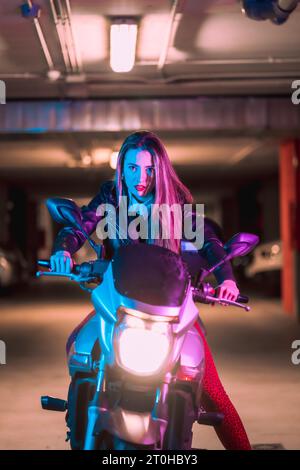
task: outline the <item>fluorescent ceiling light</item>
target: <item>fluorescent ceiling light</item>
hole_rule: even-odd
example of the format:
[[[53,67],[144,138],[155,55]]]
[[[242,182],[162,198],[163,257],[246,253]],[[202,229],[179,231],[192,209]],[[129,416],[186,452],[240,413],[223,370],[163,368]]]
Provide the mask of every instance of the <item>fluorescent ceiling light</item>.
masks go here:
[[[113,71],[118,72],[129,72],[133,68],[135,60],[135,56],[137,35],[137,24],[129,23],[124,20],[124,22],[115,23],[111,25],[110,36],[110,64]]]

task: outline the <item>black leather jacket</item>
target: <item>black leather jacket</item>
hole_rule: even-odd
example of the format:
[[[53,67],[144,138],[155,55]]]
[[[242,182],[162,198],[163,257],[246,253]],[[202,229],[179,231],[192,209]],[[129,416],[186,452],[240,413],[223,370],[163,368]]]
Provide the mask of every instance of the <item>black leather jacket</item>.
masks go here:
[[[89,235],[93,233],[100,219],[96,214],[97,207],[103,203],[109,203],[116,206],[116,195],[114,181],[107,181],[102,184],[98,193],[90,202],[87,206],[83,206],[81,209],[84,229]],[[217,225],[205,217],[204,228],[204,242],[203,247],[198,252],[205,265],[211,266],[219,261],[225,254],[224,248],[216,229]],[[67,251],[72,255],[79,250],[86,240],[81,231],[70,227],[65,227],[58,233],[53,246],[52,254],[58,251]],[[214,272],[216,278],[218,283],[222,283],[225,279],[235,280],[230,262],[227,262]],[[115,249],[118,245],[118,240],[114,240],[104,239],[105,257],[110,259]],[[132,241],[133,244],[139,241]]]

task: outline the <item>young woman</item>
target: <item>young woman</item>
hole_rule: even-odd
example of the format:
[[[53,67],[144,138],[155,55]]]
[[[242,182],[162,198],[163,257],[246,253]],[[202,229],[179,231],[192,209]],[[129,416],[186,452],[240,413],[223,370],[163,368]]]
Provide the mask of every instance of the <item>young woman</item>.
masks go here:
[[[100,204],[109,203],[119,210],[122,196],[128,196],[128,212],[134,204],[136,210],[140,205],[149,209],[152,204],[165,204],[170,207],[174,204],[182,205],[192,203],[192,195],[179,179],[172,166],[162,142],[153,133],[145,131],[138,131],[128,136],[123,143],[119,153],[115,177],[115,181],[104,182],[96,196],[88,205],[82,207],[83,227],[89,235],[95,230],[100,219],[96,212]],[[218,411],[224,414],[224,419],[221,425],[216,426],[215,429],[225,449],[246,450],[251,449],[247,435],[238,414],[226,393],[219,379],[209,347],[201,328],[197,324],[197,329],[202,338],[205,349],[205,374],[203,384],[203,395],[202,403],[206,411]],[[72,255],[85,243],[85,238],[80,231],[72,228],[63,228],[56,237],[51,258],[51,269],[60,272],[70,272],[73,264]],[[204,243],[200,251],[210,265],[214,264],[222,258],[225,254],[223,246],[214,229],[214,225],[206,222],[204,226]],[[218,283],[218,297],[235,301],[239,293],[233,274],[231,266],[228,261],[214,272]],[[175,214],[171,214],[169,221],[171,237],[151,239],[150,234],[147,240],[137,239],[127,234],[130,243],[148,242],[158,244],[176,252],[180,253],[180,240],[174,236],[177,222]],[[110,258],[121,242],[118,237],[104,239],[105,258]],[[77,333],[89,316],[73,333],[69,339],[67,348],[69,348]]]

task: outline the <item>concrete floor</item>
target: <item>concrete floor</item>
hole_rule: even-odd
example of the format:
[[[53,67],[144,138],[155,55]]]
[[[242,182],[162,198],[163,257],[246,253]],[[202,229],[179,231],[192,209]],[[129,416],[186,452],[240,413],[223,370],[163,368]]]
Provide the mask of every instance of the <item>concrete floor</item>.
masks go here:
[[[65,360],[65,342],[69,333],[91,309],[87,294],[80,291],[78,287],[67,284],[47,284],[37,280],[28,294],[20,294],[14,299],[0,299],[0,339],[6,341],[7,353],[7,365],[0,365],[0,449],[68,449],[68,444],[64,442],[65,434],[64,414],[44,411],[40,407],[40,396],[46,394],[66,398],[68,384],[68,373]],[[283,314],[278,300],[267,300],[255,298],[251,302],[252,311],[248,313],[232,307],[206,307],[200,309],[209,334],[208,338],[222,382],[241,416],[253,445],[279,443],[287,449],[300,449],[300,367],[291,363],[292,341],[300,338],[300,328],[296,320]],[[197,425],[194,429],[194,447],[213,449],[222,449],[213,429]]]

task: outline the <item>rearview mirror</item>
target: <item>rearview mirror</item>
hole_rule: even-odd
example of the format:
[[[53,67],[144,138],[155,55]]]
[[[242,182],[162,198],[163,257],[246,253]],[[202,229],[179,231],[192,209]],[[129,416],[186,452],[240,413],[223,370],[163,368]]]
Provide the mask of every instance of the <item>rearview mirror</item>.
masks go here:
[[[102,245],[98,245],[91,239],[86,231],[83,226],[82,214],[80,209],[72,199],[54,198],[50,198],[46,200],[46,205],[48,209],[50,214],[55,221],[66,226],[71,226],[79,229],[96,253],[98,260],[102,255]]]
[[[63,225],[72,226],[77,228],[81,227],[82,223],[82,218],[80,209],[78,207],[72,199],[54,198],[50,198],[46,200],[46,205],[48,209],[50,214],[55,221]]]
[[[227,260],[236,257],[240,256],[244,256],[253,250],[253,249],[259,242],[259,238],[257,235],[249,233],[238,233],[231,238],[226,244],[225,242],[224,248],[227,254],[226,258]]]

